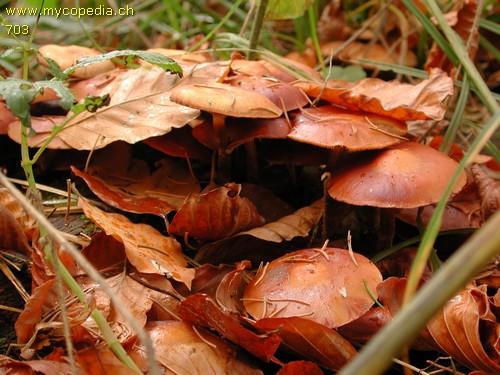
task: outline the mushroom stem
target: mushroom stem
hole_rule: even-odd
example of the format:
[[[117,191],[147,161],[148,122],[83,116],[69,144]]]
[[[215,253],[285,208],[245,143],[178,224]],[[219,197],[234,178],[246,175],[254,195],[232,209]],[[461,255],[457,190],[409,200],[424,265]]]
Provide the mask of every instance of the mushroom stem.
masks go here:
[[[250,140],[244,144],[245,149],[246,165],[246,173],[247,181],[250,182],[255,183],[259,181],[259,175],[257,155],[256,145],[254,140]]]
[[[213,118],[213,122],[212,122],[216,137],[215,142],[217,145],[218,150],[217,161],[217,170],[215,178],[216,182],[220,184],[223,184],[229,181],[230,177],[230,159],[229,155],[225,151],[225,147],[223,137],[223,128],[224,130],[226,116],[224,115],[212,113]]]
[[[379,208],[379,232],[377,240],[377,248],[376,246],[377,253],[388,248],[392,246],[394,238],[395,232],[395,210],[391,208]]]

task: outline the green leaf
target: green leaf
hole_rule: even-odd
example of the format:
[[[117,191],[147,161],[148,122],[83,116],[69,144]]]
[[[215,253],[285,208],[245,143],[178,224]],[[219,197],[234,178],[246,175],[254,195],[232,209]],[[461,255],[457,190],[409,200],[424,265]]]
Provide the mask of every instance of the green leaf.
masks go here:
[[[309,8],[313,2],[313,0],[269,0],[267,6],[265,15],[265,19],[270,20],[275,20],[294,19],[299,17],[304,14],[305,10]]]
[[[60,104],[64,109],[69,110],[73,105],[75,100],[73,94],[68,87],[67,87],[60,81],[39,81],[34,84],[42,90],[42,91],[49,88],[56,92],[56,93],[60,99]]]
[[[135,50],[120,50],[98,55],[97,56],[85,57],[78,60],[76,64],[67,69],[62,73],[67,74],[71,74],[78,68],[88,66],[100,62],[119,57],[126,56],[125,63],[130,64],[135,58],[139,58],[145,61],[160,67],[164,70],[178,75],[182,78],[182,69],[174,60],[159,53]]]
[[[49,88],[55,91],[56,93],[61,99],[60,103],[62,107],[69,110],[74,102],[74,97],[70,90],[60,81],[42,81],[34,83],[16,78],[10,77],[0,81],[0,94],[5,101],[7,106],[16,117],[19,118],[24,126],[29,126],[31,121],[30,108],[32,102],[37,95]]]
[[[46,56],[45,56],[38,51],[36,51],[37,54],[46,61],[49,66],[49,69],[52,75],[57,79],[63,81],[67,80],[67,75],[63,73],[63,72],[57,63],[57,62],[50,58]]]
[[[350,66],[343,67],[337,66],[333,66],[330,73],[328,78],[331,79],[344,80],[350,82],[355,82],[361,79],[366,78],[366,73],[361,66],[353,65],[348,65]]]
[[[40,92],[41,88],[37,88],[33,83],[16,78],[9,77],[9,78],[0,81],[0,94],[5,101],[7,106],[13,114],[15,116],[21,120],[22,124],[26,126],[30,124],[31,119],[30,110],[30,105],[36,95]]]

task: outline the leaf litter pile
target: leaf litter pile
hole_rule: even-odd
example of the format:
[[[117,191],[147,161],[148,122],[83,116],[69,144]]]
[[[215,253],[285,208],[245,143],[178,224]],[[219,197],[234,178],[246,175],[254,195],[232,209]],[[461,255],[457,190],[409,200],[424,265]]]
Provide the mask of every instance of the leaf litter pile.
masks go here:
[[[236,54],[227,62],[176,51],[175,58],[184,74],[171,74],[140,59],[136,68],[118,68],[109,60],[74,71],[69,86],[79,103],[89,96],[109,96],[105,106],[76,115],[49,145],[43,168],[66,171],[78,190],[77,206],[93,226],[93,236],[67,234],[86,258],[106,279],[107,289],[91,278],[67,252],[59,250],[59,258],[85,292],[85,305],[64,288],[64,305],[78,371],[91,374],[132,373],[111,351],[90,315],[99,309],[128,355],[142,371],[147,371],[146,349],[128,318],[120,311],[126,307],[149,335],[157,363],[166,373],[187,374],[229,373],[236,374],[316,374],[336,372],[357,355],[358,350],[401,308],[408,271],[416,251],[410,246],[375,263],[368,259],[417,232],[417,218],[426,224],[457,166],[463,151],[456,145],[451,158],[439,152],[440,137],[425,145],[417,137],[427,122],[443,120],[446,100],[453,94],[453,81],[445,71],[430,67],[428,77],[413,84],[369,78],[353,83],[336,79],[323,82],[317,74],[308,70],[309,79],[298,79],[288,70],[266,61],[248,61]],[[14,283],[25,303],[14,322],[18,356],[0,356],[1,373],[72,373],[67,358],[63,320],[53,265],[42,252],[47,240],[40,236],[36,222],[4,187],[0,193],[1,269],[13,281],[17,280],[11,270],[29,266],[31,286]],[[454,296],[419,336],[409,352],[419,361],[447,356],[461,372],[500,373],[498,270],[493,264]],[[494,164],[489,157],[480,155],[453,187],[453,197],[447,205],[442,229],[477,228],[498,208],[499,184],[485,171]],[[48,111],[32,118],[33,135],[27,139],[34,150],[48,138],[52,129],[72,114],[52,114]],[[5,114],[0,131],[19,143],[21,122]],[[39,50],[66,68],[61,51],[50,44]],[[453,244],[436,245],[444,257],[455,249]],[[49,103],[57,98],[48,90],[36,101]],[[421,283],[432,277],[432,269],[425,269]]]

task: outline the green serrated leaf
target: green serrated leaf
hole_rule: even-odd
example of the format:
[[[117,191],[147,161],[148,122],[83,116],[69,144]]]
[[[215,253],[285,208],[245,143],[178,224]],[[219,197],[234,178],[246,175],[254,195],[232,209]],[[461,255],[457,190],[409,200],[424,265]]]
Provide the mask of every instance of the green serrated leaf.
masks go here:
[[[310,7],[314,0],[269,0],[267,6],[265,15],[265,19],[270,20],[277,20],[294,19],[299,17],[303,15],[305,11]]]
[[[64,85],[62,81],[40,81],[35,84],[43,90],[49,88],[56,92],[56,93],[60,99],[60,104],[64,109],[69,110],[73,105],[75,100],[73,94],[69,88]]]
[[[85,57],[78,60],[76,64],[67,69],[62,73],[67,74],[71,74],[78,68],[87,66],[114,58],[126,56],[126,63],[130,63],[133,59],[138,58],[160,67],[164,70],[178,75],[182,78],[182,69],[174,60],[158,53],[135,50],[124,50],[120,51],[115,51],[95,56]]]
[[[111,98],[110,94],[106,94],[102,96],[90,96],[86,98],[83,104],[84,104],[84,108],[89,112],[95,112],[101,107],[109,105]]]
[[[63,73],[63,72],[57,63],[57,62],[50,58],[41,54],[40,52],[36,51],[38,55],[42,57],[47,63],[49,65],[49,69],[53,76],[57,79],[61,81],[64,81],[68,79],[67,75]]]
[[[9,78],[0,81],[0,94],[5,101],[7,106],[13,114],[15,116],[20,119],[23,125],[29,125],[31,120],[30,109],[30,105],[36,95],[40,92],[41,88],[35,86],[33,83],[16,78],[9,77]]]

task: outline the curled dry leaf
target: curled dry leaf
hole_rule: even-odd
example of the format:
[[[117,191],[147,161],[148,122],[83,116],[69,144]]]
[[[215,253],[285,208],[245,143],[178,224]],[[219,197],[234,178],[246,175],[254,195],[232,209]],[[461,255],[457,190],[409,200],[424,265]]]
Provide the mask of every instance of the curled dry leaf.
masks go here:
[[[321,99],[328,101],[333,104],[341,105],[349,109],[379,114],[405,121],[412,120],[423,120],[427,119],[442,120],[447,107],[443,104],[446,98],[453,94],[453,82],[446,74],[438,69],[432,69],[428,78],[415,85],[406,84],[395,81],[385,81],[375,78],[366,78],[354,83],[342,81],[330,81],[324,89],[322,82],[300,82],[296,85],[304,90],[308,96],[315,98],[321,95]]]
[[[197,375],[235,374],[248,375],[255,375],[262,374],[261,371],[238,359],[236,350],[226,342],[201,328],[194,329],[192,325],[178,321],[165,321],[153,327],[149,327],[149,332],[155,352],[155,357],[159,364],[165,368],[166,373]],[[144,349],[136,346],[130,352],[131,357],[140,368],[147,368]]]
[[[32,135],[27,138],[29,147],[41,147],[49,137],[54,126],[60,125],[65,120],[65,116],[44,116],[40,117],[31,117],[31,127],[35,132],[37,134]],[[9,125],[8,134],[11,139],[18,143],[21,143],[21,121],[17,119]],[[49,143],[48,148],[53,149],[58,149],[63,150],[73,148],[68,144],[59,138],[55,138]]]
[[[5,374],[22,374],[31,375],[29,374],[46,375],[56,374],[65,375],[72,375],[72,369],[69,363],[50,360],[44,360],[18,361],[6,356],[0,355],[0,373]]]
[[[31,252],[30,247],[28,243],[28,239],[21,226],[12,212],[8,209],[0,202],[0,250],[7,250],[16,251],[21,253],[28,254]]]
[[[485,172],[478,164],[474,164],[471,168],[471,171],[478,189],[480,195],[481,201],[481,210],[484,222],[497,211],[500,209],[500,181],[494,179]]]
[[[484,371],[488,373],[500,373],[500,353],[498,345],[500,330],[500,325],[495,315],[491,309],[491,303],[486,292],[486,286],[468,288],[455,295],[433,319],[428,323],[427,328],[432,337],[437,349],[446,353],[472,369]]]
[[[84,211],[85,215],[95,222],[103,231],[119,240],[124,244],[127,257],[130,262],[139,272],[161,274],[174,279],[185,284],[189,288],[194,275],[194,269],[190,269],[186,268],[187,263],[182,253],[180,244],[173,238],[164,236],[151,226],[144,224],[134,224],[122,215],[111,213],[107,213],[92,205],[85,199],[80,196],[78,204]]]
[[[7,134],[10,123],[14,122],[17,119],[7,107],[6,103],[4,101],[0,101],[0,135]]]
[[[188,235],[203,241],[214,241],[227,237],[244,230],[263,224],[264,220],[259,214],[252,202],[246,198],[240,196],[241,185],[237,184],[231,183],[225,186],[214,189],[205,194],[193,195],[183,204],[174,217],[169,228],[169,233],[183,236]]]
[[[331,328],[343,325],[356,319],[365,313],[373,304],[377,296],[376,286],[383,280],[380,272],[368,259],[359,254],[340,249],[327,247],[323,249],[315,248],[295,251],[279,258],[260,268],[255,276],[246,288],[243,300],[246,311],[255,319],[260,319],[274,317],[291,317],[300,316]]]
[[[247,270],[251,267],[251,263],[247,261],[236,263],[236,268],[225,275],[218,286],[216,292],[215,297],[218,304],[224,311],[234,313],[241,313],[245,310],[241,299],[245,289],[251,279],[251,273]]]
[[[209,328],[218,332],[224,337],[233,342],[239,345],[263,361],[267,362],[271,360],[280,343],[280,338],[276,334],[262,335],[258,335],[242,326],[238,320],[231,315],[222,311],[211,298],[206,295],[197,293],[191,296],[182,301],[179,310],[179,314],[182,319],[187,322]]]
[[[124,365],[109,348],[101,346],[97,347],[89,347],[77,351],[75,355],[76,360],[83,374],[94,375],[107,375],[114,374],[133,375],[138,373]]]
[[[52,307],[53,300],[49,301],[49,295],[53,286],[55,279],[51,279],[34,289],[32,294],[27,302],[23,311],[19,316],[19,317],[15,324],[15,328],[19,344],[25,344],[29,341],[35,332],[36,325],[40,322],[42,315]]]
[[[479,45],[479,28],[477,25],[478,16],[482,11],[481,3],[475,0],[469,0],[467,1],[454,3],[448,14],[454,13],[455,22],[450,22],[453,29],[467,46],[466,48],[469,58],[474,61]],[[440,48],[438,43],[434,42],[431,49],[428,54],[427,60],[424,65],[427,71],[432,68],[439,68],[447,73],[451,77],[455,77],[457,73],[457,67],[447,58],[445,53]]]
[[[304,374],[313,375],[322,375],[325,373],[321,369],[316,363],[305,361],[292,361],[294,362],[289,362],[284,365],[275,375],[300,375]]]
[[[282,255],[288,250],[287,246],[282,242],[290,242],[297,238],[302,239],[306,237],[318,223],[323,214],[323,203],[321,199],[308,206],[299,209],[292,214],[283,217],[276,221],[268,223],[240,233],[232,237],[203,246],[196,256],[196,260],[203,263],[208,262],[215,264],[225,262],[234,262],[248,259],[257,264],[261,261],[266,261]]]
[[[253,326],[264,332],[276,332],[282,339],[282,346],[287,349],[330,370],[337,371],[353,358],[357,353],[356,349],[336,331],[308,319],[297,317],[289,317],[287,318],[267,318],[257,321]]]
[[[136,176],[128,171],[119,175],[112,169],[96,166],[89,168],[89,173],[83,172],[74,167],[70,167],[75,175],[84,179],[92,191],[101,199],[112,206],[125,211],[137,213],[148,213],[164,217],[171,211],[179,208],[184,201],[190,194],[199,192],[200,188],[197,182],[189,172],[171,160],[163,159],[158,164],[158,168],[150,174],[143,176]]]
[[[392,316],[389,309],[378,306],[374,306],[359,318],[336,329],[344,337],[352,341],[364,344],[370,340],[381,328],[392,320]]]

